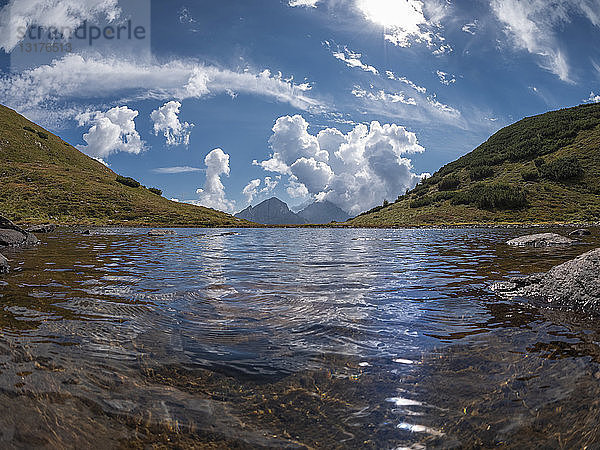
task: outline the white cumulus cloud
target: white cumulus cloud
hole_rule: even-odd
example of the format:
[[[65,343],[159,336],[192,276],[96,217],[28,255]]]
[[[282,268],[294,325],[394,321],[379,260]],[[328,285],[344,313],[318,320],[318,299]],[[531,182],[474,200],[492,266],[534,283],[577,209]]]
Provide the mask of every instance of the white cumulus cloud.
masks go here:
[[[163,134],[166,140],[166,144],[169,146],[183,145],[187,147],[189,145],[190,133],[195,124],[190,124],[186,122],[180,122],[179,117],[181,103],[177,101],[170,101],[152,112],[150,116],[153,122],[153,129],[155,135]]]
[[[248,204],[252,202],[254,198],[257,194],[258,193],[258,189],[261,183],[261,179],[255,179],[253,180],[252,180],[243,188],[242,193],[246,198]]]
[[[81,113],[76,117],[80,126],[90,125],[89,131],[82,136],[86,144],[76,146],[79,150],[94,158],[103,159],[114,153],[123,152],[135,154],[139,154],[146,148],[137,131],[134,119],[138,116],[138,111],[130,109],[126,106],[115,107],[105,112],[98,111]]]
[[[310,195],[308,190],[305,185],[301,183],[293,176],[291,176],[286,190],[289,196],[295,199],[300,198],[306,198]]]
[[[396,124],[381,124],[375,121],[368,125],[360,124],[346,134],[334,128],[327,128],[314,135],[308,132],[308,124],[301,115],[279,117],[273,128],[273,134],[269,141],[272,151],[270,159],[259,164],[266,170],[275,171],[289,176],[287,191],[289,195],[295,198],[311,196],[320,200],[327,199],[353,214],[357,214],[383,202],[384,199],[392,200],[412,187],[420,180],[421,176],[413,172],[411,161],[406,156],[424,151],[415,134]]]
[[[600,103],[600,95],[596,95],[592,90],[588,99],[584,100],[584,102],[589,103]]]
[[[252,180],[246,185],[242,191],[242,193],[246,198],[248,204],[252,203],[255,197],[272,192],[278,184],[279,180],[268,176],[264,178],[264,187],[260,188],[262,182],[260,179],[256,179]]]
[[[300,114],[293,116],[284,116],[277,119],[273,129],[273,134],[269,140],[269,143],[274,152],[269,160],[254,163],[268,171],[291,175],[292,173],[290,166],[298,159],[302,157],[312,158],[316,161],[321,161],[326,162],[329,157],[329,153],[321,149],[317,138],[308,132],[308,124]]]
[[[221,180],[222,175],[228,176],[230,172],[229,161],[229,155],[225,153],[219,147],[209,152],[205,158],[206,172],[206,180],[203,188],[196,190],[200,198],[190,203],[227,212],[233,212],[235,209],[235,202],[227,199],[224,186]]]

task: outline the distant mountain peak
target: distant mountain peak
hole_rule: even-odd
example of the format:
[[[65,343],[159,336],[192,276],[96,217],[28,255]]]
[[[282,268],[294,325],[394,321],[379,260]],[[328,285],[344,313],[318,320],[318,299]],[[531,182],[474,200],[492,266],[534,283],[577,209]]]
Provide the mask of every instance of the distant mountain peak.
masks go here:
[[[328,200],[324,200],[320,201],[317,201],[309,205],[297,214],[307,221],[307,223],[318,224],[325,224],[333,221],[338,222],[344,222],[351,218],[349,214]]]
[[[305,224],[306,222],[303,218],[291,211],[286,203],[276,197],[272,197],[254,206],[255,207],[249,206],[235,215],[237,218],[244,218],[253,222],[269,225],[290,225]]]

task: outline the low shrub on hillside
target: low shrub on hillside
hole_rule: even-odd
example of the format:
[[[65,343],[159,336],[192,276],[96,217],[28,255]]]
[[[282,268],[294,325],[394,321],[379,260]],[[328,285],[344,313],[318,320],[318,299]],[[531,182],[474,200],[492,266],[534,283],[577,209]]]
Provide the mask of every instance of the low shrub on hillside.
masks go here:
[[[446,192],[440,192],[436,193],[433,197],[434,202],[440,202],[453,199],[456,194],[457,193],[453,191],[451,192],[444,191]]]
[[[469,176],[472,181],[478,181],[486,179],[492,177],[495,173],[493,168],[489,166],[480,166],[478,167],[474,167],[469,170]]]
[[[448,200],[452,200],[456,194],[455,192],[438,192],[433,195],[429,195],[417,198],[415,200],[411,201],[409,206],[414,209],[423,207],[428,206],[432,204],[442,202]]]
[[[494,210],[492,209],[504,210],[519,209],[527,205],[526,195],[522,189],[505,184],[495,184],[491,185],[486,185],[479,193],[477,200],[477,207],[481,209]]]
[[[521,175],[523,180],[527,182],[535,181],[539,179],[539,174],[537,170],[527,170],[521,173]]]
[[[357,217],[358,217],[381,211],[383,208],[383,206],[377,206],[373,208],[358,215]]]
[[[417,184],[410,192],[411,193],[416,195],[417,196],[421,196],[426,194],[429,190],[429,183],[425,182],[428,180],[423,180]]]
[[[571,157],[564,157],[556,159],[554,161],[544,164],[540,169],[541,175],[545,178],[556,181],[564,181],[579,178],[583,175],[584,171],[579,160],[575,157],[569,156]]]
[[[140,183],[134,179],[129,177],[124,177],[120,175],[118,175],[116,179],[116,181],[124,185],[129,187],[136,188],[140,187]]]
[[[37,131],[33,128],[29,126],[24,126],[23,129],[34,134],[36,134],[42,139],[47,140],[48,138],[48,134],[44,132],[40,131]]]
[[[431,205],[433,202],[433,198],[429,196],[425,196],[416,199],[410,202],[410,208],[415,209]]]
[[[453,175],[449,175],[444,178],[439,182],[438,187],[440,191],[446,191],[455,190],[460,184],[460,179],[457,177]]]
[[[451,201],[456,205],[463,204],[476,206],[480,209],[491,210],[504,210],[519,209],[527,205],[526,193],[520,188],[503,183],[497,183],[493,184],[479,184],[466,191],[458,192]]]
[[[161,190],[157,188],[149,188],[148,190],[153,193],[159,196],[162,196],[162,190]]]

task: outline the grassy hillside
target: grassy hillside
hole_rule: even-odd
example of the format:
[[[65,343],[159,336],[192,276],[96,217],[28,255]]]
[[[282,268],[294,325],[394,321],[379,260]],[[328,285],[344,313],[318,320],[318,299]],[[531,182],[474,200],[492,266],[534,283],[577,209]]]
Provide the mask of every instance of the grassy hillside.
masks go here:
[[[600,103],[556,111],[524,119],[497,132],[486,142],[470,153],[445,166],[406,195],[399,197],[396,202],[385,207],[378,207],[348,222],[356,226],[409,226],[443,224],[512,223],[568,223],[600,221]]]
[[[0,105],[0,213],[18,222],[27,223],[53,222],[63,224],[109,225],[228,226],[249,224],[244,221],[214,210],[170,201],[143,187],[130,187],[116,181],[117,175],[107,167],[80,152],[70,145],[6,107]]]

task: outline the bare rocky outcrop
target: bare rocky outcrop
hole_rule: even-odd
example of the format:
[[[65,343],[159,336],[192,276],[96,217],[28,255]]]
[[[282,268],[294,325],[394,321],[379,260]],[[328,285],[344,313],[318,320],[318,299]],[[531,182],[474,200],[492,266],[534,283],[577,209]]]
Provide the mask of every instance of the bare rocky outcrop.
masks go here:
[[[521,247],[532,247],[537,248],[550,247],[567,246],[575,244],[577,241],[571,239],[555,233],[543,233],[531,235],[523,236],[508,241],[507,244],[512,246]]]
[[[589,314],[600,314],[600,248],[586,253],[572,260],[557,266],[544,274],[539,274],[518,278],[512,278],[507,282],[496,283],[491,288],[502,296],[508,298],[523,298],[538,304],[562,309],[579,311]]]

